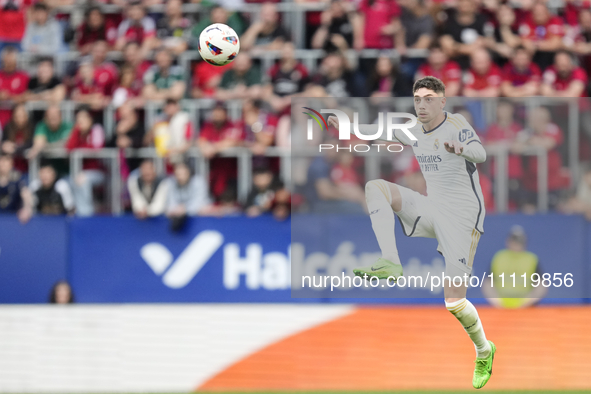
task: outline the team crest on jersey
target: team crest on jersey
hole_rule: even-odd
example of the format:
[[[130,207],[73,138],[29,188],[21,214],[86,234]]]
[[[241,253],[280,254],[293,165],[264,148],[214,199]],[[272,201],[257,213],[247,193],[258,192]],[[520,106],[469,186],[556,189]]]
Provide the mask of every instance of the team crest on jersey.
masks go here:
[[[433,145],[435,151],[437,151],[438,150],[440,146],[439,144],[439,140],[437,138],[434,143],[434,147]]]

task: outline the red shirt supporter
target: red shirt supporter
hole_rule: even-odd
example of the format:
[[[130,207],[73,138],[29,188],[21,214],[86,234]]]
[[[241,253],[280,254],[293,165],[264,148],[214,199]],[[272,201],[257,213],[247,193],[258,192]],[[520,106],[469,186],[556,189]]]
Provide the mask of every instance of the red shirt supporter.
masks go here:
[[[140,44],[147,38],[155,37],[156,32],[155,27],[155,22],[150,18],[146,17],[141,20],[141,23],[133,23],[129,20],[124,20],[120,25],[118,29],[118,38],[125,38],[125,42],[136,42]]]
[[[434,68],[431,64],[427,63],[422,64],[419,68],[418,72],[421,77],[426,76],[432,76],[437,78],[444,82],[445,86],[451,82],[459,82],[461,79],[461,69],[459,65],[454,61],[447,61],[442,67],[438,69]]]
[[[211,157],[214,155],[234,146],[238,146],[245,138],[244,129],[236,126],[235,124],[227,119],[227,113],[224,107],[218,106],[212,110],[212,121],[203,125],[198,142],[202,152],[205,156],[211,158],[210,165],[210,182],[212,193],[218,199],[226,189],[230,181],[237,179],[237,164],[236,159],[232,158]]]
[[[111,96],[118,82],[118,71],[117,66],[110,62],[105,62],[95,67],[94,75],[97,86],[102,94],[106,96]]]
[[[509,82],[513,86],[521,86],[529,82],[541,82],[541,70],[535,63],[531,63],[526,69],[522,70],[517,69],[513,64],[507,63],[503,69],[503,82]]]
[[[12,72],[7,72],[3,70],[0,73],[0,90],[2,96],[9,98],[19,95],[25,92],[27,88],[29,80],[29,76],[23,71],[16,70]]]
[[[534,41],[545,40],[556,36],[561,37],[565,34],[564,28],[564,24],[561,18],[557,16],[553,16],[544,24],[537,24],[532,18],[520,24],[518,31],[519,34],[522,38]]]
[[[23,94],[27,89],[29,80],[29,76],[23,71],[17,70],[17,50],[8,46],[2,52],[2,68],[0,71],[0,100],[12,100],[17,96]],[[0,112],[0,121],[1,125],[5,125],[10,120],[11,114],[11,110],[2,109]]]
[[[487,72],[483,74],[478,73],[472,69],[468,69],[465,79],[465,88],[470,89],[479,90],[483,90],[489,87],[498,87],[502,80],[501,72],[498,66],[491,64],[491,66]]]
[[[548,189],[551,191],[558,190],[568,186],[568,181],[562,173],[562,158],[557,148],[562,144],[564,139],[562,130],[555,123],[548,123],[544,131],[535,133],[530,139],[528,145],[538,145],[531,140],[543,138],[549,138],[553,140],[555,145],[552,149],[548,151]],[[537,191],[538,161],[537,156],[529,156],[527,162],[527,169],[523,178],[525,187],[532,191]]]
[[[570,25],[575,27],[579,23],[578,19],[578,15],[581,10],[586,9],[591,9],[591,1],[587,0],[577,0],[573,1],[565,1],[563,13],[565,22]]]
[[[583,69],[579,67],[574,68],[571,72],[565,73],[560,73],[557,71],[555,66],[551,66],[543,73],[543,80],[544,84],[550,85],[554,90],[558,91],[562,91],[567,90],[572,83],[576,81],[581,81],[586,87],[588,80],[587,75]],[[585,97],[586,95],[584,90],[580,97]]]
[[[390,49],[394,47],[392,35],[382,34],[382,28],[391,23],[393,19],[399,17],[401,10],[397,3],[393,0],[363,0],[359,6],[359,12],[364,15],[365,19],[364,28],[364,43],[366,48]]]
[[[22,40],[26,26],[26,9],[34,2],[31,0],[0,0],[0,41],[17,43]]]
[[[515,139],[518,133],[522,130],[522,126],[515,122],[513,122],[508,125],[497,123],[491,125],[487,131],[485,139],[486,144],[501,144],[505,143],[509,146]],[[520,179],[523,175],[522,161],[520,156],[516,155],[509,155],[508,160],[508,175],[510,179]],[[494,177],[496,173],[496,168],[494,162],[495,158],[491,158],[490,169],[491,178]]]
[[[231,64],[219,67],[213,67],[209,64],[205,62],[199,62],[194,69],[192,84],[193,89],[192,92],[193,98],[213,97],[220,82],[223,74],[231,68]]]
[[[71,151],[75,149],[99,149],[104,147],[105,143],[105,134],[103,128],[98,124],[93,124],[93,120],[91,114],[86,110],[80,110],[76,116],[76,122],[72,130],[69,138],[65,146],[68,151]],[[88,159],[84,161],[83,169],[100,169],[103,167],[98,159]]]

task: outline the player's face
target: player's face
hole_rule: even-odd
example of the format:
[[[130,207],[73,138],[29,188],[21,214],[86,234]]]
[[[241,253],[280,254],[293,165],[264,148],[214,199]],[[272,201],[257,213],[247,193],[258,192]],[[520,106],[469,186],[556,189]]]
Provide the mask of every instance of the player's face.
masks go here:
[[[414,94],[414,105],[417,116],[420,122],[427,123],[436,118],[443,110],[446,100],[442,93],[437,94],[432,90],[425,88],[419,88]]]

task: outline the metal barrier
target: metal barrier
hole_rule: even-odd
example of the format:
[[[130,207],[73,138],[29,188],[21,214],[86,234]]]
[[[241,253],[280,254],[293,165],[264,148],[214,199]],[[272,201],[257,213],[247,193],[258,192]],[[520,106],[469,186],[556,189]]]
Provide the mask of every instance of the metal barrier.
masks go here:
[[[154,148],[127,149],[123,152],[116,148],[104,148],[99,150],[89,149],[76,149],[70,152],[62,148],[57,149],[47,149],[38,156],[29,160],[29,180],[37,179],[40,159],[44,158],[53,159],[69,159],[70,179],[74,179],[83,169],[83,159],[101,159],[108,164],[109,179],[106,185],[109,198],[108,203],[114,216],[122,213],[121,199],[124,191],[124,185],[121,176],[121,166],[120,159],[123,153],[123,157],[128,158],[153,159],[158,173],[163,176],[166,172],[165,167],[165,159],[158,155]],[[237,158],[238,164],[238,198],[240,202],[245,202],[252,184],[252,160],[254,156],[249,148],[231,148],[219,154],[219,157]],[[265,153],[265,157],[280,157],[280,177],[287,187],[291,187],[291,170],[289,160],[291,154],[289,150],[276,147],[269,147]],[[186,157],[194,159],[194,167],[195,173],[199,173],[207,179],[209,178],[209,161],[201,154],[197,148],[191,148]]]

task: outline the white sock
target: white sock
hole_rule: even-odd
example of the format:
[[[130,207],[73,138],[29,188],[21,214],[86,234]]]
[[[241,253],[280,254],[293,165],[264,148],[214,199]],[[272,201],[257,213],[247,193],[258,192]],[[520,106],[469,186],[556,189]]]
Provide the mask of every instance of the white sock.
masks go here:
[[[382,258],[399,264],[400,262],[396,242],[394,229],[395,223],[394,212],[391,206],[392,200],[391,192],[386,181],[382,180],[372,180],[367,183],[365,189],[365,197],[373,229],[382,253]]]
[[[446,308],[458,319],[473,342],[475,347],[478,359],[488,357],[491,351],[490,345],[486,338],[482,324],[476,309],[472,303],[465,298],[452,303],[446,303]]]

